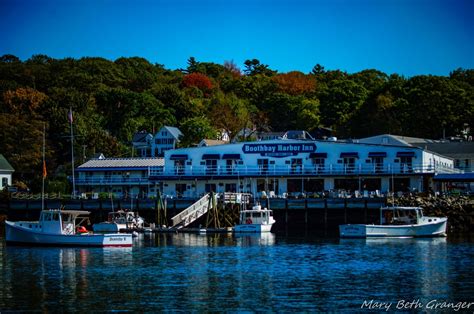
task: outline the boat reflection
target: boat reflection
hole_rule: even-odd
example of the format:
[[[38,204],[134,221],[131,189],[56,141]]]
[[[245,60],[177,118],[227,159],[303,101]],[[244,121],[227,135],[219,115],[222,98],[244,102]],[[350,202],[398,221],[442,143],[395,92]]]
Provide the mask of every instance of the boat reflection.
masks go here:
[[[0,276],[3,291],[8,291],[8,298],[23,299],[24,306],[41,306],[53,301],[56,295],[74,295],[76,300],[86,300],[94,297],[91,281],[91,273],[97,265],[102,269],[115,269],[125,267],[133,264],[132,248],[55,248],[37,247],[5,246],[2,251],[3,275]],[[36,291],[32,294],[25,294],[25,291]],[[67,312],[72,309],[62,309]],[[46,310],[39,308],[34,307],[38,310]],[[25,308],[26,311],[32,308]]]
[[[179,233],[175,234],[165,233],[157,233],[155,234],[146,234],[138,240],[142,243],[137,245],[134,241],[134,247],[145,246],[167,247],[165,246],[202,247],[235,246],[251,246],[274,245],[276,236],[272,233],[254,233],[250,234],[242,233],[238,234],[226,233],[209,233],[205,234],[191,233]]]
[[[265,246],[274,245],[276,237],[275,234],[267,232],[267,233],[245,234],[239,234],[237,233],[233,235],[236,239],[237,245],[242,246]]]

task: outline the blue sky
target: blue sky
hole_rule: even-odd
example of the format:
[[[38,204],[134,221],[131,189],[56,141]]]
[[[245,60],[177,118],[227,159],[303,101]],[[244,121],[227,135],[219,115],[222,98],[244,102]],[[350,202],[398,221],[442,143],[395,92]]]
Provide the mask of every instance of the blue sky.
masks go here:
[[[421,74],[446,75],[457,67],[474,69],[474,1],[468,0],[293,0],[155,0],[0,0],[0,54],[14,54],[24,61],[35,54],[45,54],[54,58],[96,56],[114,60],[119,57],[139,56],[170,69],[184,68],[188,57],[193,56],[199,61],[222,63],[226,60],[232,60],[242,69],[244,60],[255,58],[281,72],[296,70],[308,73],[317,62],[327,69],[339,69],[352,73],[366,69],[374,68],[389,74],[394,73],[410,76]]]

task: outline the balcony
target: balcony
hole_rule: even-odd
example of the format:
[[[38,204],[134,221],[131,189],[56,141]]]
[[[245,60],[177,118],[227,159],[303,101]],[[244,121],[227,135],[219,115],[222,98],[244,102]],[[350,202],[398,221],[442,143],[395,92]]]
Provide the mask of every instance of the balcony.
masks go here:
[[[75,178],[75,185],[146,185],[150,183],[148,177],[90,177],[88,178]]]
[[[152,166],[149,170],[149,176],[157,178],[176,177],[236,177],[289,176],[338,176],[349,175],[353,176],[362,175],[401,175],[420,174],[455,173],[460,173],[463,171],[453,168],[436,166],[428,164],[402,164],[398,163],[390,164],[378,164],[345,164],[307,165],[298,165],[297,167],[290,165],[276,166],[278,165],[258,166],[246,166],[240,165],[230,169],[225,166],[210,167],[208,166],[189,166],[184,169],[176,169],[172,167],[154,168]]]

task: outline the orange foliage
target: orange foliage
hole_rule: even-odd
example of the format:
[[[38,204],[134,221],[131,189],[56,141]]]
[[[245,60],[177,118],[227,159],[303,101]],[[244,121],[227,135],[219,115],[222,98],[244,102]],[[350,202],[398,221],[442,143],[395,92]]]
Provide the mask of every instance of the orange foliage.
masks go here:
[[[316,82],[314,78],[303,73],[298,71],[294,71],[283,74],[279,74],[271,78],[278,84],[279,90],[290,95],[299,95],[314,92],[316,87]]]
[[[5,105],[9,109],[10,113],[17,114],[25,113],[30,114],[35,114],[38,108],[48,97],[43,93],[31,88],[27,87],[25,88],[19,88],[15,90],[9,90],[5,92],[3,96]]]
[[[195,72],[184,76],[182,83],[184,87],[196,87],[202,91],[205,92],[211,90],[213,86],[211,80],[205,75],[201,73]]]

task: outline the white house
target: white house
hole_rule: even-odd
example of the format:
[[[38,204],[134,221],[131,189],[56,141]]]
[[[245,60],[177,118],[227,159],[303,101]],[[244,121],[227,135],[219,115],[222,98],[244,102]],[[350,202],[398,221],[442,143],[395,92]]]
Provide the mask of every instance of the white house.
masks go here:
[[[133,135],[132,142],[133,147],[139,157],[162,157],[165,151],[169,149],[174,149],[180,141],[180,137],[184,135],[182,133],[178,128],[169,126],[163,126],[156,134],[152,134],[145,131],[138,132]]]
[[[2,154],[0,154],[0,190],[2,190],[6,187],[12,185],[12,175],[14,171],[14,169],[13,168]]]
[[[151,147],[151,155],[154,157],[162,157],[164,154],[164,152],[170,149],[175,149],[180,141],[180,137],[183,136],[182,132],[178,128],[169,126],[164,126],[154,135]]]

